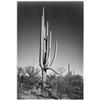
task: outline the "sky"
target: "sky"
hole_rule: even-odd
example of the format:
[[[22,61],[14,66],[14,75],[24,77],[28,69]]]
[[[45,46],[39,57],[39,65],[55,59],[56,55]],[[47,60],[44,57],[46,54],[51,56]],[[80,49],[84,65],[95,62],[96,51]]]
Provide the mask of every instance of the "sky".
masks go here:
[[[60,68],[64,68],[67,72],[68,68],[68,64],[70,64],[72,70],[74,69],[76,74],[84,75],[83,74],[83,2],[18,2],[17,5],[17,65],[22,66],[34,65],[35,67],[39,67],[39,44],[41,24],[42,8],[45,7],[45,21],[49,20],[49,28],[52,32],[52,45],[51,50],[52,54],[51,55],[51,60],[54,53],[54,44],[57,39],[58,45],[57,52],[57,56],[54,63],[53,62],[52,68],[56,70],[57,71],[59,71]]]

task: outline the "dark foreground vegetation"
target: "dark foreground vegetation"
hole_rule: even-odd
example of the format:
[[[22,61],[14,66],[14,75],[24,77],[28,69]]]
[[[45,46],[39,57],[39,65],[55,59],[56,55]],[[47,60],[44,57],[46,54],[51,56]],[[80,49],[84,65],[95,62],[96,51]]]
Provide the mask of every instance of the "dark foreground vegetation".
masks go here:
[[[41,78],[40,73],[39,75],[40,71],[39,70],[34,68],[34,67],[29,66],[24,68],[23,67],[19,67],[17,71],[17,98],[20,99],[30,99],[43,98],[41,99],[45,98],[62,99],[83,99],[83,77],[79,75],[74,75],[70,73],[66,73],[66,75],[62,76],[58,76],[54,74],[55,75],[48,75],[47,78],[47,83],[46,83],[47,85],[45,91],[45,95],[42,95],[41,88],[42,81]]]

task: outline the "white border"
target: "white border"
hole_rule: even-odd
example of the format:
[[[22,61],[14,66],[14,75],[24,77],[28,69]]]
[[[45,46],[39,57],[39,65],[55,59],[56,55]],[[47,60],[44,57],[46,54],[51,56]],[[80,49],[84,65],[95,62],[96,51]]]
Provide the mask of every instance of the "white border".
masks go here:
[[[17,50],[17,28],[17,1],[15,0],[4,0],[0,1],[0,99],[3,100],[15,100],[17,99],[16,90],[17,90],[16,85],[17,81],[16,77],[16,73],[17,53],[16,54]],[[100,78],[100,56],[100,24],[99,26],[100,20],[100,10],[99,12],[100,6],[100,1],[98,0],[85,0],[84,3],[84,12],[85,10],[84,23],[84,77],[85,89],[84,94],[85,92],[85,99],[83,100],[100,100]],[[28,1],[26,0],[21,0],[24,1]],[[72,1],[76,1],[74,0],[69,0]],[[29,0],[32,1],[34,0]],[[76,0],[79,1],[81,0]],[[40,1],[42,0],[38,0]],[[45,1],[47,0],[43,0]]]

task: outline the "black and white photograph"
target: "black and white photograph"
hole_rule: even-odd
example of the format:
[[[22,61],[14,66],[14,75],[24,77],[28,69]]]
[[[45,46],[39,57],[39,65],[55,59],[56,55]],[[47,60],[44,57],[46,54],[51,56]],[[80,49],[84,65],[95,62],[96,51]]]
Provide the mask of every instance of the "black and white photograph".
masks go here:
[[[37,2],[36,1],[32,2],[32,1],[28,2],[24,1],[17,1],[17,67],[17,98],[18,100],[23,99],[21,100],[38,99],[64,99],[69,100],[78,99],[83,100],[84,98],[84,63],[83,59],[84,39],[84,6],[84,1],[64,1],[60,2],[58,1],[50,2],[45,2],[41,1]]]

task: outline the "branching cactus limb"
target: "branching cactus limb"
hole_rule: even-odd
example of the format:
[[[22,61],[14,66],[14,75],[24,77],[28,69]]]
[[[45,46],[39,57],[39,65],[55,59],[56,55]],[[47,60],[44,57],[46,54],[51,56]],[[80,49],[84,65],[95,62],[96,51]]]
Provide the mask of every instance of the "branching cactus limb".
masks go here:
[[[55,49],[53,58],[49,66],[51,66],[56,58],[57,52],[57,40],[55,43]]]
[[[48,45],[48,52],[47,50],[48,53],[46,61],[46,66],[49,66],[50,61],[51,49],[51,44],[52,32],[50,30],[50,37]]]
[[[51,68],[46,68],[47,70],[51,70],[55,73],[61,76],[61,74],[60,74],[53,69]]]

